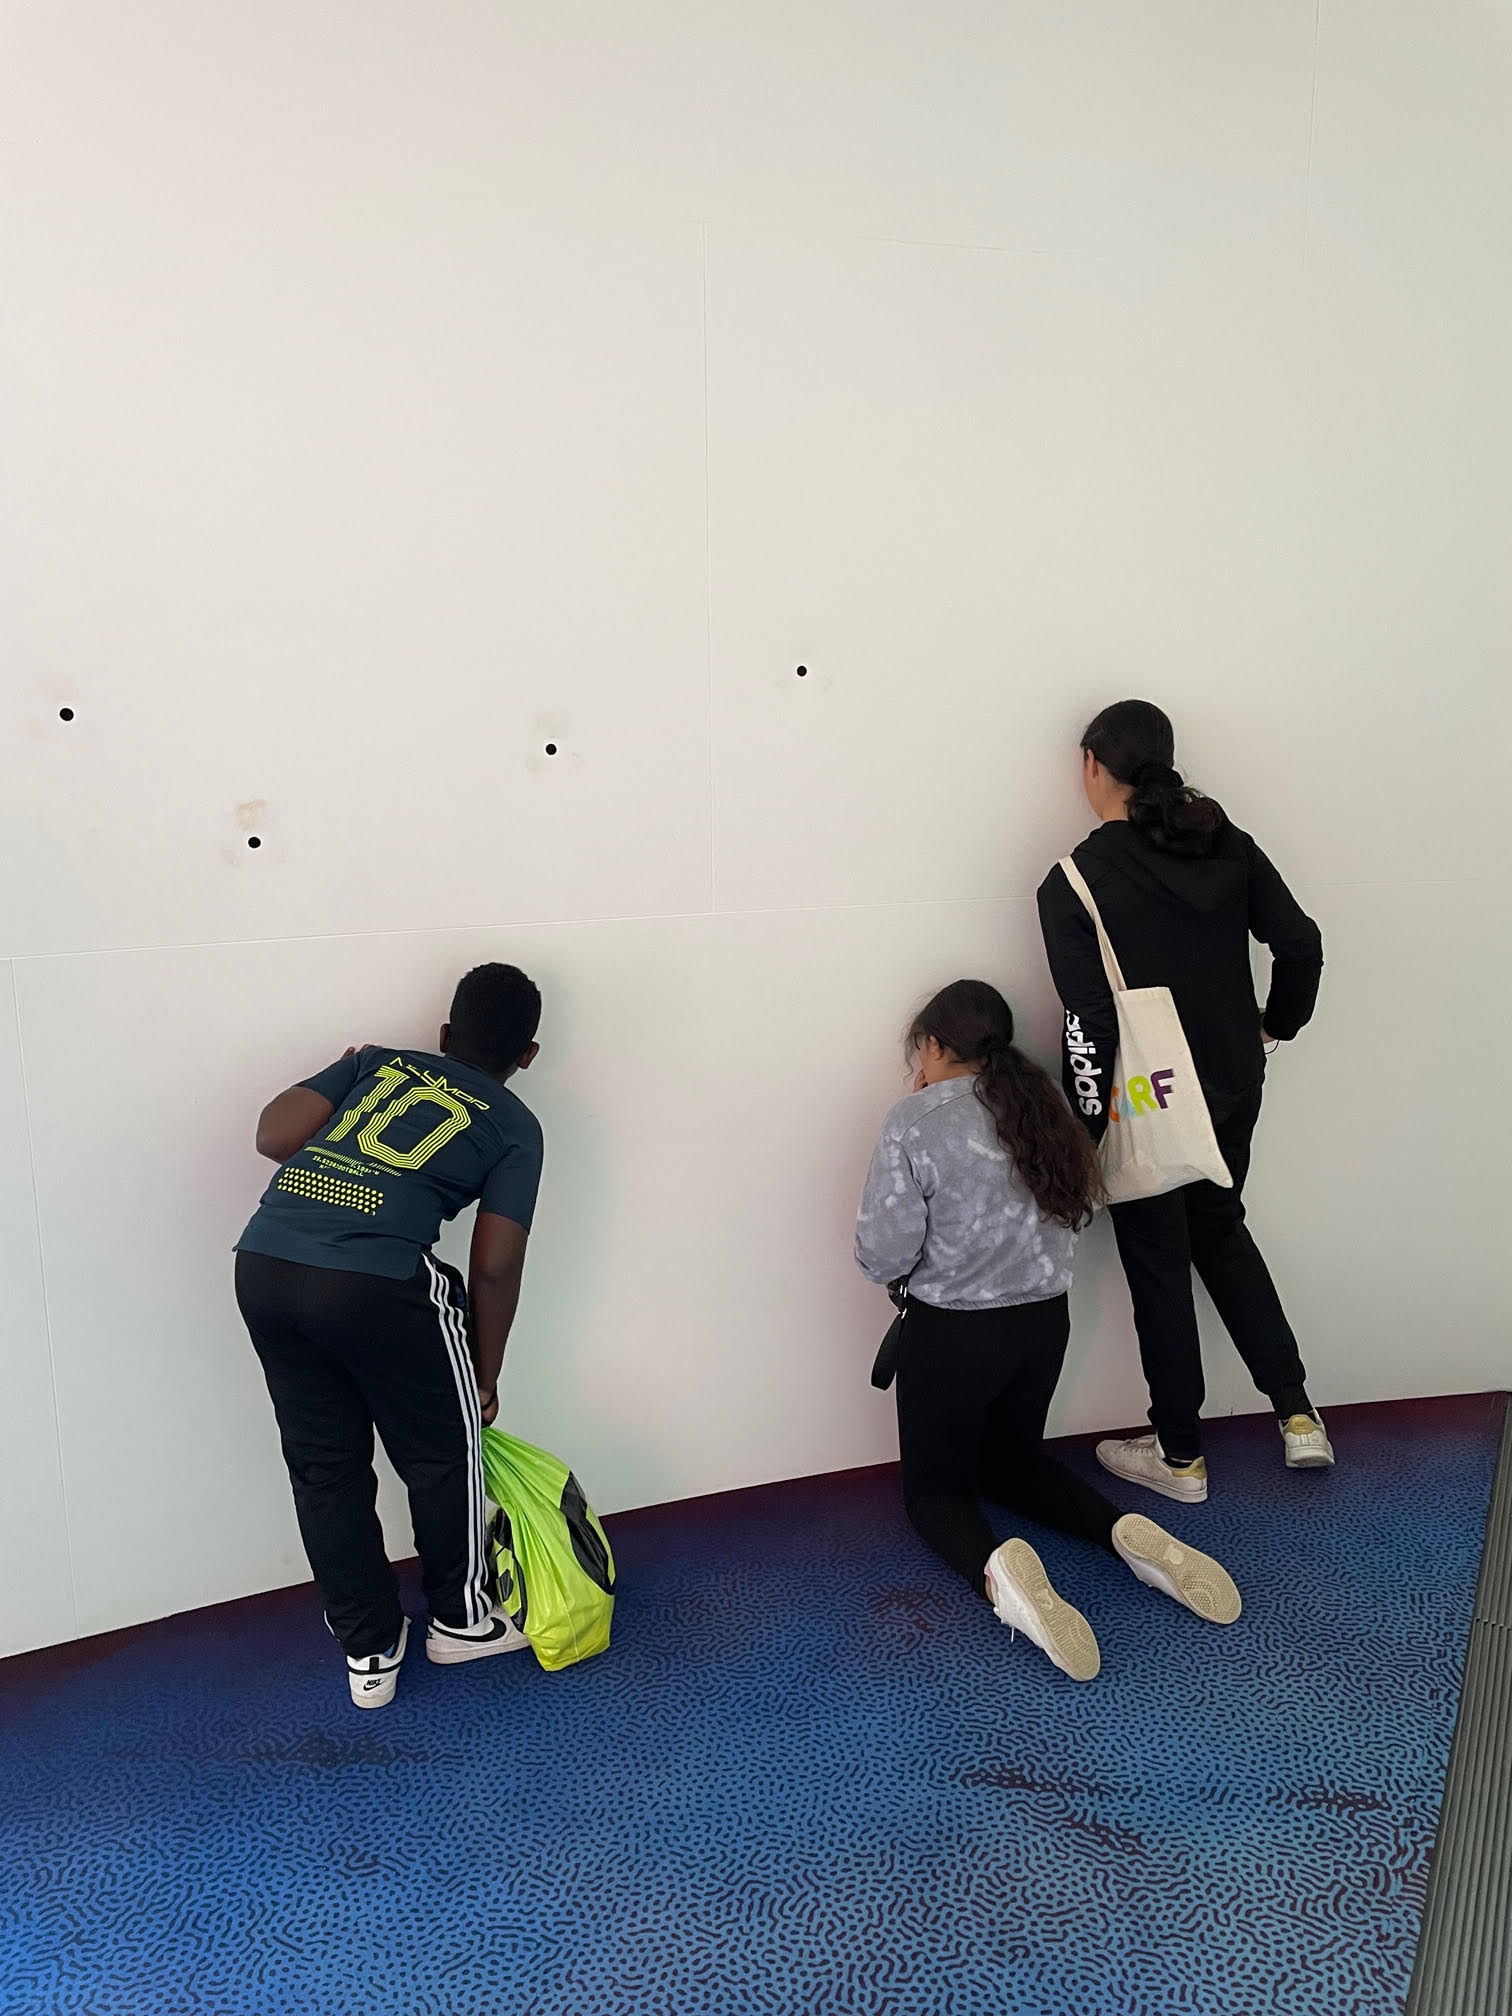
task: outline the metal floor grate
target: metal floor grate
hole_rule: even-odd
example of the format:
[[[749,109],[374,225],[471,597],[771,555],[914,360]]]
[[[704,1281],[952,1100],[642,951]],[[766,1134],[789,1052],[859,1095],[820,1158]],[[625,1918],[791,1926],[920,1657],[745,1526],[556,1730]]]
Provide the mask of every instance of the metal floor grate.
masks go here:
[[[1512,1404],[1509,1400],[1487,1527],[1458,1715],[1406,2016],[1505,2016],[1512,2007]]]

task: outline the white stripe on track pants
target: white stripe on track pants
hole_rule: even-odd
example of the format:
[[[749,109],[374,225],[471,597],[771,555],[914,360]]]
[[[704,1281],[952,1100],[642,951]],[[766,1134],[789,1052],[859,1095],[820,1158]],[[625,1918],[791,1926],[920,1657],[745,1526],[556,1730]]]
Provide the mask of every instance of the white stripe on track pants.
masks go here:
[[[236,1294],[273,1401],[305,1549],[324,1599],[328,1624],[350,1657],[366,1657],[395,1643],[401,1618],[397,1581],[386,1555],[375,1507],[374,1428],[406,1488],[432,1615],[453,1626],[481,1622],[488,1609],[479,1403],[467,1339],[464,1286],[457,1272],[426,1254],[408,1281],[311,1266],[241,1251],[236,1264]]]

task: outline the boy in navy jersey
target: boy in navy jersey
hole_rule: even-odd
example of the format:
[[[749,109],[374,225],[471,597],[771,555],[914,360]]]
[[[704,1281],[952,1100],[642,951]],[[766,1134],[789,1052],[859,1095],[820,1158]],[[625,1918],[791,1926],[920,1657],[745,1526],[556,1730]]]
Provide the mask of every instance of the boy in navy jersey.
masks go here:
[[[383,1707],[393,1698],[409,1632],[375,1509],[374,1428],[407,1490],[430,1610],[426,1654],[435,1663],[458,1663],[517,1649],[527,1642],[488,1597],[480,1427],[497,1413],[497,1379],[516,1304],[542,1164],[541,1128],[504,1082],[535,1061],[539,991],[517,967],[479,966],[460,981],[436,1053],[364,1047],[272,1100],[258,1120],[257,1150],[281,1165],[237,1247],[236,1294],[273,1401],[306,1553],[325,1600],[327,1621],[347,1655],[352,1700],[361,1708]],[[443,1223],[477,1201],[468,1286],[430,1251]]]

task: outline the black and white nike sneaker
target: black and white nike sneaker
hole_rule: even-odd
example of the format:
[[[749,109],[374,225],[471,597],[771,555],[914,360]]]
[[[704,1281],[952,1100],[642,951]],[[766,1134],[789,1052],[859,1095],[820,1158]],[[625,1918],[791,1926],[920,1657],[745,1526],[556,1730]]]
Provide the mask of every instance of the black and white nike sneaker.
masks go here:
[[[495,1605],[480,1625],[461,1627],[447,1626],[432,1618],[427,1628],[426,1657],[433,1663],[446,1664],[464,1663],[526,1648],[529,1641],[502,1609]]]
[[[351,1697],[355,1706],[362,1709],[384,1708],[394,1699],[400,1669],[407,1645],[408,1623],[406,1618],[395,1645],[387,1650],[367,1657],[347,1659]]]

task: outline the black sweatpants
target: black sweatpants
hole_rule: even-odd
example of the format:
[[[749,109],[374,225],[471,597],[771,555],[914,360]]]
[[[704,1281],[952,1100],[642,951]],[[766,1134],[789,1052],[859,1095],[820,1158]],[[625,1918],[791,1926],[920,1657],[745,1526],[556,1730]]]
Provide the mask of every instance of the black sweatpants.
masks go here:
[[[1200,1413],[1205,1392],[1191,1272],[1195,1267],[1253,1380],[1283,1418],[1309,1409],[1302,1359],[1269,1271],[1246,1225],[1242,1196],[1260,1104],[1258,1093],[1234,1115],[1215,1126],[1218,1145],[1235,1183],[1230,1191],[1203,1180],[1158,1197],[1112,1206],[1115,1236],[1129,1287],[1144,1372],[1151,1397],[1150,1419],[1168,1459],[1192,1461],[1201,1451]]]
[[[904,1505],[917,1532],[983,1597],[985,1565],[997,1542],[978,1501],[983,1494],[1030,1519],[1111,1550],[1118,1509],[1098,1491],[1044,1451],[1043,1436],[1049,1406],[1060,1374],[1069,1337],[1069,1310],[1066,1296],[993,1311],[951,1311],[910,1300],[899,1345],[896,1388]]]
[[[453,1627],[479,1622],[488,1614],[479,1403],[467,1336],[465,1291],[461,1276],[426,1253],[409,1281],[304,1265],[244,1252],[236,1260],[236,1294],[272,1398],[306,1552],[334,1634],[350,1657],[367,1657],[396,1643],[402,1619],[397,1580],[386,1553],[375,1505],[374,1428],[406,1488],[431,1614]]]

